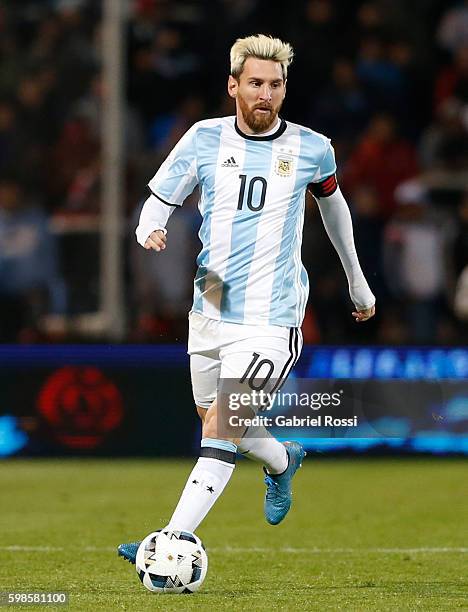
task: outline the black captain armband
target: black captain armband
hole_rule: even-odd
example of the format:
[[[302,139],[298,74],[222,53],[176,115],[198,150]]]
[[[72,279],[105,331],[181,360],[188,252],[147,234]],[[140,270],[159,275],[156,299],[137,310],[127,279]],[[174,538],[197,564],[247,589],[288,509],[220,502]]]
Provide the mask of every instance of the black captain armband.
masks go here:
[[[333,194],[337,190],[338,185],[335,173],[320,182],[308,184],[308,188],[315,197],[322,198],[327,197]]]

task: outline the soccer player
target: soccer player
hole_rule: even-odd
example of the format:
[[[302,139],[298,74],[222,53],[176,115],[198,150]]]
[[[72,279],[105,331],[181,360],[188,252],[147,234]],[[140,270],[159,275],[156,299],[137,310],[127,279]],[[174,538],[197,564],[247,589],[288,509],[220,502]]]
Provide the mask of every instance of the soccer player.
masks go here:
[[[283,383],[299,357],[302,346],[301,326],[308,297],[308,278],[300,259],[306,190],[310,188],[317,201],[326,230],[342,262],[347,278],[356,322],[365,321],[374,315],[375,299],[361,270],[354,244],[350,212],[337,183],[333,149],[328,138],[308,128],[285,121],[279,114],[286,92],[287,71],[293,56],[292,46],[278,39],[260,34],[237,40],[230,50],[231,71],[228,81],[228,93],[236,101],[236,116],[200,121],[190,128],[174,148],[149,184],[151,194],[145,202],[136,231],[137,240],[145,248],[159,252],[164,250],[167,238],[166,225],[170,216],[198,184],[200,191],[199,209],[202,216],[200,235],[202,248],[197,260],[198,268],[194,282],[194,302],[190,313],[188,350],[194,399],[203,424],[200,456],[190,475],[167,528],[171,530],[195,531],[225,487],[233,473],[237,451],[264,465],[267,488],[264,507],[266,521],[277,525],[288,513],[291,503],[291,480],[306,454],[298,442],[280,443],[264,429],[254,437],[230,438],[220,433],[217,393],[219,380],[226,379],[246,380],[255,364],[266,364],[264,374],[276,381],[273,392]],[[119,554],[134,563],[139,542],[119,545]]]

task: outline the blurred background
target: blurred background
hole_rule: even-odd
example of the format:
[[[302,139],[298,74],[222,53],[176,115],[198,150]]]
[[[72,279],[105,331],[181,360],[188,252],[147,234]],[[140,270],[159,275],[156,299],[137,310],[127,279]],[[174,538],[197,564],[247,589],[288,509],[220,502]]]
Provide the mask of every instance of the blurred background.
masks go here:
[[[468,1],[426,0],[376,0],[372,1],[298,0],[288,3],[265,0],[1,0],[0,9],[0,389],[4,414],[0,419],[0,454],[100,451],[176,453],[192,448],[198,434],[190,412],[191,400],[185,345],[200,222],[196,192],[170,220],[167,251],[157,256],[136,245],[134,233],[141,205],[148,195],[146,185],[175,143],[194,122],[207,117],[234,114],[233,102],[226,94],[229,49],[237,37],[259,32],[270,33],[291,42],[297,55],[290,71],[283,117],[329,135],[336,150],[339,180],[352,212],[361,265],[377,298],[378,316],[365,325],[354,325],[345,277],[312,198],[308,201],[302,256],[310,277],[311,292],[303,330],[306,346],[299,368],[300,375],[341,378],[424,379],[437,385],[455,378],[457,409],[451,407],[453,442],[430,442],[421,450],[466,451],[468,350]],[[161,395],[152,415],[160,425],[159,403],[188,406],[173,427],[182,432],[178,449],[164,441],[172,436],[169,424],[156,441],[149,433],[147,411],[155,402],[151,388]],[[439,433],[446,436],[449,417],[444,413]],[[135,433],[134,441],[125,446],[128,430]],[[449,410],[444,400],[435,409]]]

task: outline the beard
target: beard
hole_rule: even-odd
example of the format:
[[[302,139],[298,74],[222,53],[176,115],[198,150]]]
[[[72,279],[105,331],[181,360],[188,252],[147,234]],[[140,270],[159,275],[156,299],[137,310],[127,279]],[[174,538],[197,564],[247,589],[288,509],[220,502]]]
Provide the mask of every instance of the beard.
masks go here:
[[[260,103],[251,108],[250,109],[244,98],[238,93],[237,96],[237,100],[244,120],[248,127],[255,133],[261,133],[266,131],[275,123],[282,105],[282,103],[275,107],[272,106],[266,103]],[[269,113],[256,113],[255,110],[260,108],[263,109],[268,109]]]

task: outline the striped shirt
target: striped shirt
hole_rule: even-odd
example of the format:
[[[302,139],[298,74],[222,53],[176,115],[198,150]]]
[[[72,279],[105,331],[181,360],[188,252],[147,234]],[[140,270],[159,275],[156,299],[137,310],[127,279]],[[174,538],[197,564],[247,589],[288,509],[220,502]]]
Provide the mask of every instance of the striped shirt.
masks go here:
[[[194,300],[192,310],[213,319],[236,323],[299,327],[303,319],[308,296],[308,277],[301,261],[301,249],[306,189],[310,183],[321,183],[324,192],[329,191],[336,168],[333,149],[328,138],[305,127],[281,120],[277,129],[268,135],[254,136],[241,133],[233,116],[199,121],[182,137],[149,184],[152,193],[166,204],[179,207],[198,184],[200,189],[199,210],[203,218],[199,236],[203,245],[197,259],[198,268],[194,283]]]

